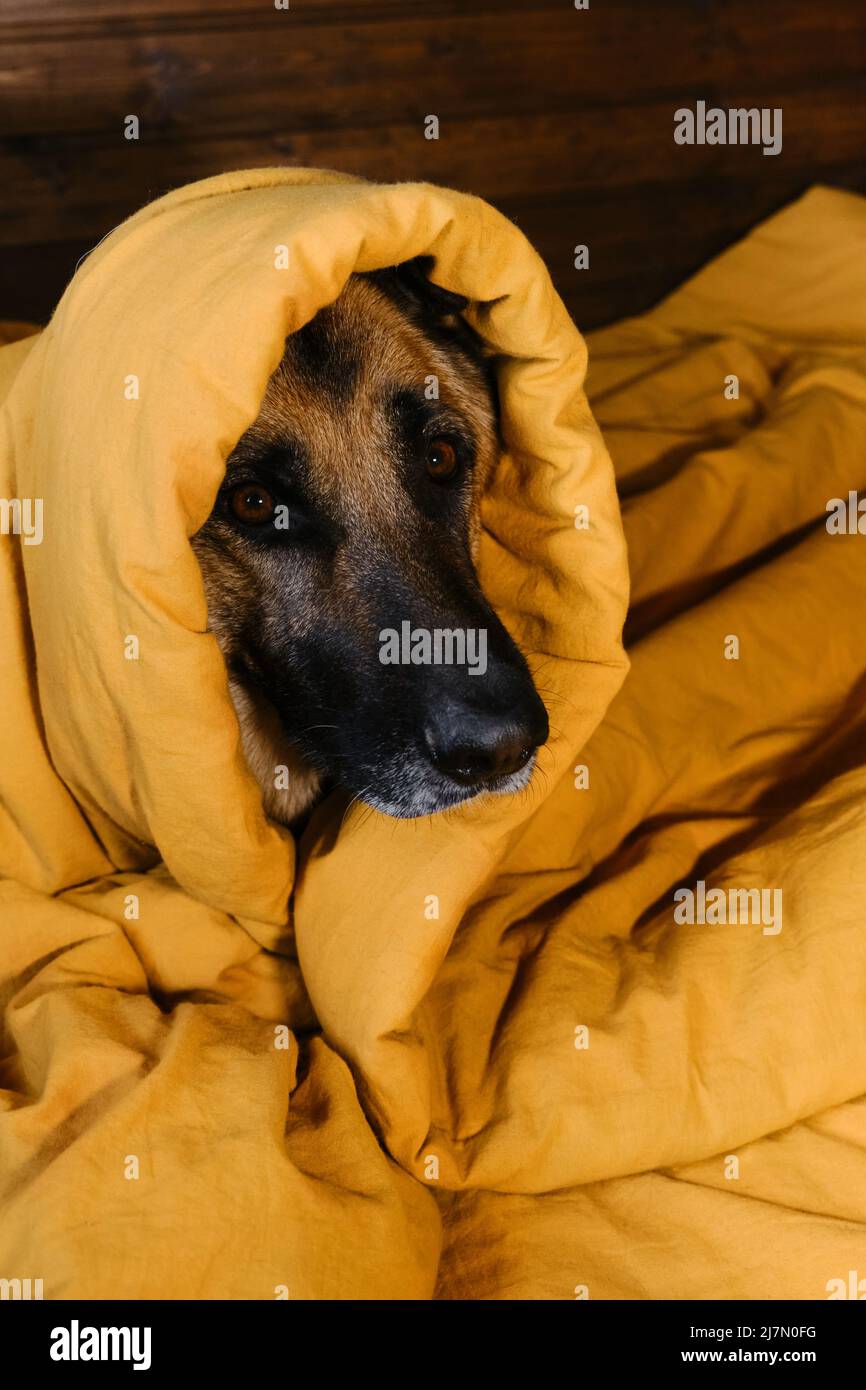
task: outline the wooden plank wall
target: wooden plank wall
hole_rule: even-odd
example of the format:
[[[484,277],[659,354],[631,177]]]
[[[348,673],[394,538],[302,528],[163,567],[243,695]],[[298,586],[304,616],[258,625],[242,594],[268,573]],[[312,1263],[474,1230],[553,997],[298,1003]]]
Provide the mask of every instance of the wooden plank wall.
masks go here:
[[[518,222],[539,247],[578,323],[585,329],[646,308],[749,227],[817,180],[866,190],[866,0],[595,0],[582,12],[569,0],[290,0],[289,9],[275,9],[274,0],[0,0],[0,317],[46,318],[80,256],[136,207],[176,185],[232,167],[314,163],[385,179],[432,179],[482,194]],[[716,106],[782,107],[784,148],[773,158],[750,146],[678,146],[673,139],[673,111],[702,99]],[[574,270],[572,247],[590,245],[590,270]],[[139,116],[140,140],[124,139],[124,117]],[[424,117],[439,116],[440,139],[424,139]]]

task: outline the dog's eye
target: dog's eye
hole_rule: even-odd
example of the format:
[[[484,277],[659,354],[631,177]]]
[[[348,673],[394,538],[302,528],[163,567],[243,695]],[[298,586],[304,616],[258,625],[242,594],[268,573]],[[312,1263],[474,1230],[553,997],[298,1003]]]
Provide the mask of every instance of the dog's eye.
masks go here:
[[[425,461],[427,472],[430,478],[437,482],[446,482],[451,480],[456,474],[458,467],[458,456],[454,445],[444,438],[436,438],[427,445]]]
[[[237,519],[247,525],[256,526],[265,524],[273,519],[275,512],[275,503],[270,493],[260,485],[247,483],[236,487],[229,495],[229,505],[232,512]]]

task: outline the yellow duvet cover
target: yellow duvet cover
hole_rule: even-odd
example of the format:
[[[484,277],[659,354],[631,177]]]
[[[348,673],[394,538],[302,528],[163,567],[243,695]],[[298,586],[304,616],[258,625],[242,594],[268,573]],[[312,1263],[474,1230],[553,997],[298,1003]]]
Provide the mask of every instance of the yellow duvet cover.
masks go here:
[[[819,188],[757,230],[648,315],[595,334],[587,350],[520,231],[479,200],[426,185],[377,186],[327,173],[273,169],[227,175],[171,193],[118,228],[81,266],[46,330],[0,348],[0,628],[3,650],[0,735],[0,1279],[43,1279],[45,1298],[824,1298],[866,1291],[866,853],[866,578],[856,490],[866,483],[866,201]],[[189,537],[207,518],[227,454],[255,414],[286,337],[338,294],[349,274],[431,252],[437,281],[473,299],[472,320],[497,357],[506,451],[486,501],[480,571],[487,592],[531,660],[554,730],[528,792],[417,822],[397,822],[330,797],[299,842],[265,820],[247,768]]]

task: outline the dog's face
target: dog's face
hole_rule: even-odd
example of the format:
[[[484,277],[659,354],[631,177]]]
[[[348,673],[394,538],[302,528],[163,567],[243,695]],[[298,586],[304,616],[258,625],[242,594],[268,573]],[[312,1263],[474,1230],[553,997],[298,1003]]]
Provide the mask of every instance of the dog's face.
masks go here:
[[[287,820],[304,809],[324,782],[339,783],[364,802],[395,817],[415,817],[442,810],[484,791],[516,791],[529,781],[535,750],[547,737],[547,717],[523,658],[481,593],[473,566],[481,493],[498,456],[494,403],[481,355],[454,310],[464,302],[428,284],[416,262],[394,271],[352,277],[338,300],[287,341],[285,356],[270,381],[260,414],[228,458],[226,476],[212,514],[193,542],[204,578],[211,627],[225,656],[248,757],[266,789],[281,742],[292,745],[289,773],[296,792],[281,803],[266,796],[268,810]]]

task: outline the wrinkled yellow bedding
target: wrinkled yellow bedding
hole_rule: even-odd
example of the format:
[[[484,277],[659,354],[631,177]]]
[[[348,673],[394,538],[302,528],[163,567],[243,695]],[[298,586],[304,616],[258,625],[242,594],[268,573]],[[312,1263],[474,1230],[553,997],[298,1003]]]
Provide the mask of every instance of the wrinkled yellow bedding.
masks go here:
[[[823,1298],[863,1260],[866,1184],[864,692],[866,579],[854,492],[866,473],[866,201],[820,188],[765,224],[648,315],[593,335],[586,397],[586,349],[522,234],[479,200],[421,184],[380,187],[321,172],[264,170],[226,176],[170,194],[120,227],[84,262],[45,332],[0,349],[0,498],[43,499],[43,537],[1,536],[0,961],[4,1015],[0,1092],[0,1277],[43,1278],[46,1298]],[[395,822],[332,798],[297,845],[263,818],[239,739],[188,536],[206,519],[227,452],[254,416],[285,336],[336,295],[350,272],[433,253],[438,281],[479,301],[473,319],[499,357],[507,451],[486,503],[481,579],[536,670],[555,730],[529,793],[417,823]],[[831,499],[844,500],[849,531],[826,527]],[[631,570],[630,673],[620,643]]]

